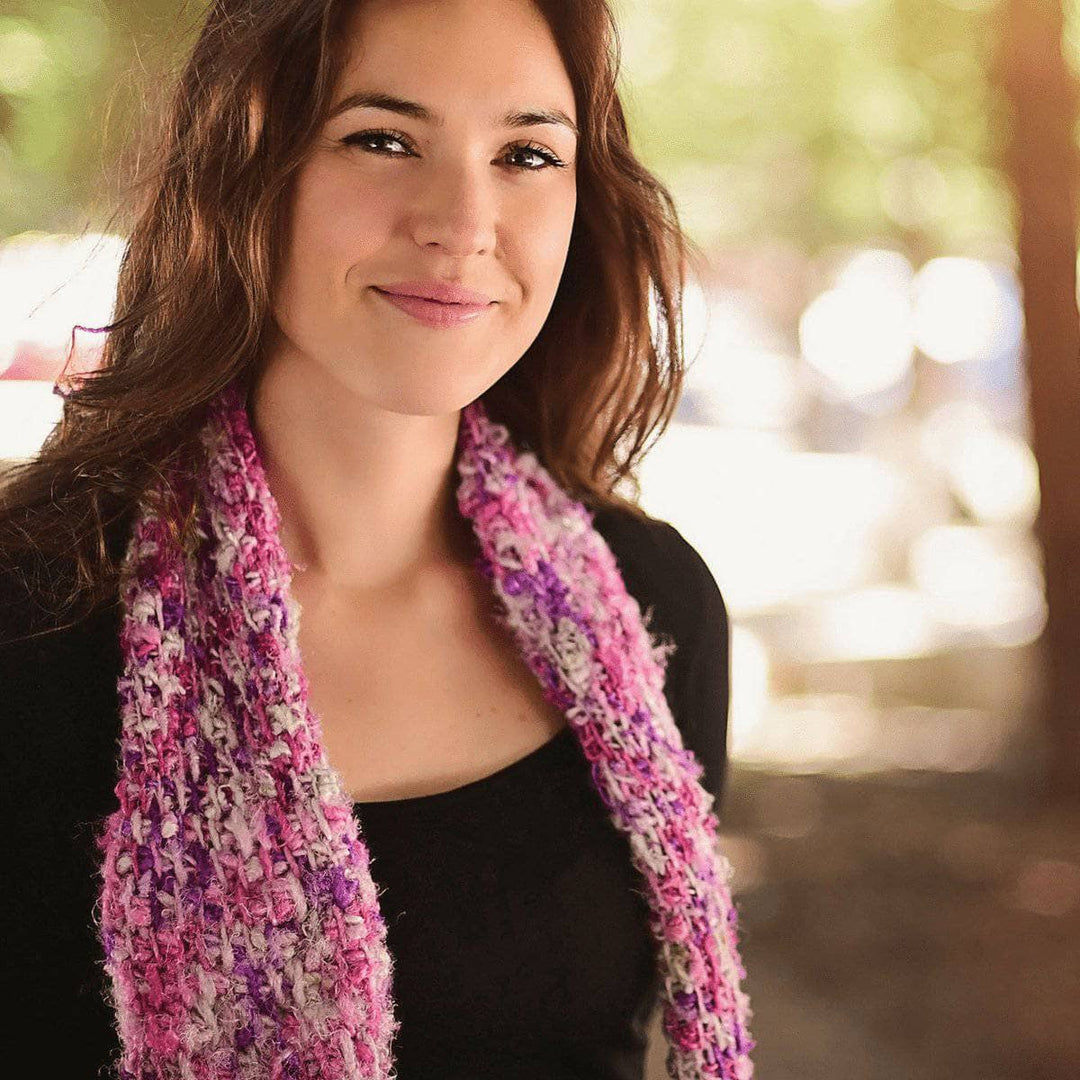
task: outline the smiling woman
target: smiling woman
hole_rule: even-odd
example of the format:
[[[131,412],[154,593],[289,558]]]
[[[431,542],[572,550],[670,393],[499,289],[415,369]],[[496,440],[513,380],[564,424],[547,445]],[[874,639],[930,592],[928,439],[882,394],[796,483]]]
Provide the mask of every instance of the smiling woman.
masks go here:
[[[463,4],[383,2],[356,4],[344,25],[343,38],[351,44],[335,85],[327,118],[295,175],[285,254],[277,284],[275,334],[266,351],[265,381],[254,396],[255,413],[286,367],[292,384],[310,394],[317,381],[355,392],[373,406],[414,415],[441,416],[444,446],[456,431],[456,411],[489,389],[521,360],[550,315],[568,256],[577,205],[577,109],[573,84],[544,13],[530,3]],[[431,291],[449,285],[479,294],[488,301],[484,307],[447,309]],[[385,294],[407,294],[414,299],[391,299]]]
[[[666,189],[634,159],[616,91],[616,28],[604,0],[217,0],[210,8],[176,90],[124,257],[101,367],[63,393],[64,417],[32,462],[13,468],[0,491],[0,682],[21,751],[2,767],[20,813],[8,928],[28,925],[47,898],[55,935],[4,942],[36,1043],[62,1013],[79,1032],[77,1075],[113,1065],[121,1080],[237,1076],[336,1080],[478,1076],[643,1080],[644,1022],[659,1003],[671,1077],[746,1080],[753,1072],[729,862],[716,845],[728,708],[726,608],[704,561],[677,532],[616,491],[676,402],[682,379],[680,312],[687,248]],[[65,798],[41,803],[43,771]]]

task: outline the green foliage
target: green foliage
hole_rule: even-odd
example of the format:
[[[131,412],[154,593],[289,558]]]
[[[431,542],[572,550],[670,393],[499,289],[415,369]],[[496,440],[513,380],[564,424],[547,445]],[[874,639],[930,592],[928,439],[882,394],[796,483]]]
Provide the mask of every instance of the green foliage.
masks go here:
[[[955,251],[973,234],[1012,238],[1011,205],[996,164],[1003,127],[1001,102],[988,77],[995,6],[984,0],[614,0],[623,34],[623,91],[639,154],[671,185],[688,231],[705,244],[782,237],[812,250],[828,244],[892,238],[926,254]],[[148,95],[177,63],[202,4],[161,0],[9,0],[0,21],[0,189],[0,236],[31,228],[62,231],[103,227],[118,197],[125,154],[147,122]],[[1070,0],[1071,49],[1078,54],[1077,2]]]
[[[672,186],[688,229],[704,244],[782,237],[814,251],[822,245],[891,238],[929,255],[956,250],[972,235],[1012,239],[1011,205],[997,163],[1003,104],[989,80],[994,6],[980,0],[836,0],[832,3],[803,0],[672,0],[620,0],[626,96],[640,155]]]
[[[123,155],[146,120],[144,111],[149,89],[177,59],[169,43],[181,44],[179,24],[191,14],[176,0],[7,0],[0,20],[0,189],[6,193],[0,204],[0,237],[28,229],[77,232],[102,227],[113,209],[121,181],[119,170]]]

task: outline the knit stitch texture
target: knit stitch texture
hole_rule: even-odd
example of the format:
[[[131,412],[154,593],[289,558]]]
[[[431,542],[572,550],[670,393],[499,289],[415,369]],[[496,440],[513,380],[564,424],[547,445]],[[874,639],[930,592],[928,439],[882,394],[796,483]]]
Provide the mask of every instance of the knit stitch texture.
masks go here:
[[[211,465],[199,478],[199,548],[185,553],[143,502],[123,558],[118,803],[96,840],[100,852],[99,931],[121,1048],[117,1069],[124,1080],[394,1080],[393,962],[362,832],[348,794],[323,750],[319,720],[310,708],[298,642],[299,605],[290,595],[292,568],[279,538],[280,510],[267,484],[242,391],[232,383],[215,398],[201,434]],[[477,566],[498,597],[500,617],[550,700],[563,711],[590,765],[591,778],[613,824],[625,834],[647,898],[660,975],[668,1074],[677,1080],[748,1080],[752,1075],[749,998],[743,991],[730,863],[718,848],[713,798],[698,781],[704,770],[683,741],[662,692],[670,643],[654,640],[587,508],[564,492],[532,453],[519,450],[477,400],[462,411],[457,448],[457,504],[479,541]]]

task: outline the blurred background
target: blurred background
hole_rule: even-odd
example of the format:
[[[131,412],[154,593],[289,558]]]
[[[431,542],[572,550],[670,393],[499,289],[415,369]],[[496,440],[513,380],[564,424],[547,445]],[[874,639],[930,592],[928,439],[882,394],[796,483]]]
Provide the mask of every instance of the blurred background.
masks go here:
[[[625,100],[638,153],[672,189],[687,230],[708,254],[707,275],[693,279],[685,314],[689,375],[677,418],[649,455],[641,476],[646,510],[675,524],[708,561],[732,616],[731,770],[720,820],[733,865],[760,1080],[990,1080],[1078,1080],[1080,1072],[1080,329],[1077,311],[1080,0],[848,0],[620,0]],[[124,239],[109,228],[137,134],[163,92],[202,5],[171,0],[2,0],[0,45],[0,458],[31,457],[60,413],[52,392],[77,326],[107,323]],[[96,362],[94,335],[77,332],[71,371]],[[649,1080],[664,1077],[662,1037],[654,1024]]]

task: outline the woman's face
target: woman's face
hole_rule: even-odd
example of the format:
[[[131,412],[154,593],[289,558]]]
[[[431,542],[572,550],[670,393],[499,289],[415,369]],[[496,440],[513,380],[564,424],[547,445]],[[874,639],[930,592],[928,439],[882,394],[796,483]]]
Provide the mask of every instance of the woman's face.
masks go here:
[[[419,416],[456,411],[475,399],[512,367],[535,339],[550,310],[565,263],[576,206],[576,113],[572,87],[548,26],[530,0],[368,0],[358,5],[348,29],[350,58],[333,100],[340,110],[327,121],[294,183],[286,254],[273,305],[281,360],[311,366],[314,379],[333,382],[387,410]],[[423,279],[448,281],[476,291],[492,300],[477,316],[450,325],[431,325],[389,301],[379,288]],[[377,94],[414,103],[430,113],[354,104],[347,99]],[[536,116],[514,119],[511,114],[564,114],[571,126]]]

